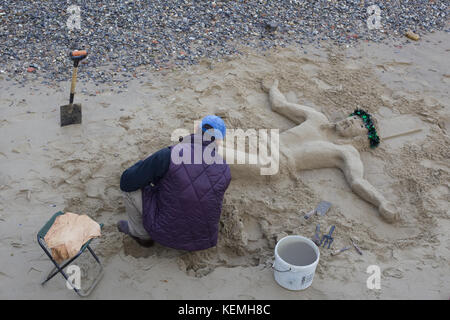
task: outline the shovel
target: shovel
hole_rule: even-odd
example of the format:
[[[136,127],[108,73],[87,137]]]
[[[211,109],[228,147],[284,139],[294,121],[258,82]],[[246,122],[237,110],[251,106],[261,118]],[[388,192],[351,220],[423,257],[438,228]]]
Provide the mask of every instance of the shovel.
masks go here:
[[[76,84],[78,65],[80,61],[87,57],[87,50],[75,50],[70,53],[70,57],[74,64],[73,66],[73,70],[71,86],[69,105],[64,105],[60,107],[60,121],[61,127],[64,126],[74,124],[81,124],[82,119],[81,104],[73,104],[74,97]]]

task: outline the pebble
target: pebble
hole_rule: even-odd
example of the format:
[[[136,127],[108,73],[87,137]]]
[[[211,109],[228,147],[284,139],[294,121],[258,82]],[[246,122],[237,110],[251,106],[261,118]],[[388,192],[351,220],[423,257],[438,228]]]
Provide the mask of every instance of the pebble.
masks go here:
[[[263,51],[276,46],[284,47],[293,44],[301,46],[311,43],[318,47],[321,40],[348,47],[359,40],[379,42],[391,38],[404,39],[404,34],[410,30],[421,35],[439,30],[450,31],[447,26],[449,1],[405,0],[392,1],[386,6],[380,1],[382,29],[378,30],[369,30],[366,23],[369,17],[366,8],[375,2],[367,0],[311,1],[303,0],[269,1],[265,0],[229,1],[157,0],[107,0],[103,1],[87,0],[79,1],[81,13],[81,29],[70,31],[66,25],[69,14],[67,1],[47,0],[45,6],[38,0],[21,1],[13,0],[1,0],[0,8],[0,69],[10,76],[5,80],[15,79],[21,86],[33,78],[27,76],[26,67],[39,64],[39,78],[51,84],[60,81],[70,81],[72,66],[67,53],[74,49],[87,49],[90,55],[79,68],[78,79],[92,79],[97,83],[113,83],[121,71],[126,83],[141,65],[157,71],[197,64],[204,56],[217,61],[227,56],[241,53],[237,48],[241,43]]]
[[[420,39],[420,36],[417,34],[411,31],[409,31],[405,33],[405,36],[412,40],[417,41]]]

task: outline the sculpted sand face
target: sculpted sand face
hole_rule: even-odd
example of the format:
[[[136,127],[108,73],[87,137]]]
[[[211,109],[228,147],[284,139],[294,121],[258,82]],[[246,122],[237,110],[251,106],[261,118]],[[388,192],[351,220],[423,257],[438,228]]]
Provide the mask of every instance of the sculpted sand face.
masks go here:
[[[343,137],[347,137],[350,138],[358,136],[367,134],[367,131],[362,122],[358,117],[354,116],[347,118],[340,121],[335,124],[335,128],[337,133]]]

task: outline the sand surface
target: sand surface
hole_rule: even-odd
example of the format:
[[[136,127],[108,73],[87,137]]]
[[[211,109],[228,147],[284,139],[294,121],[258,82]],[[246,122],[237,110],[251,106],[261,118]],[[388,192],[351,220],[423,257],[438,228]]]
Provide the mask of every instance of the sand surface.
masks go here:
[[[90,298],[213,299],[396,299],[401,298],[448,299],[450,295],[450,222],[449,218],[450,182],[450,97],[450,40],[447,33],[439,32],[422,38],[418,43],[360,44],[355,47],[300,50],[296,48],[277,49],[261,53],[248,51],[243,56],[231,57],[222,61],[205,61],[186,70],[165,70],[131,81],[127,91],[119,94],[92,83],[79,83],[75,100],[83,104],[83,124],[60,128],[59,123],[59,106],[67,103],[70,82],[42,88],[37,80],[19,88],[0,74],[0,298],[37,298],[76,299],[76,295],[65,287],[62,277],[55,278],[42,288],[39,283],[51,266],[36,241],[36,233],[55,211],[62,210],[87,214],[97,221],[106,224],[101,238],[94,241],[94,247],[105,265],[105,275]],[[210,113],[217,113],[224,117],[229,128],[279,128],[282,132],[295,124],[270,110],[267,94],[261,88],[261,80],[268,77],[278,78],[283,92],[289,100],[311,106],[323,112],[332,120],[343,119],[358,106],[376,116],[382,141],[376,150],[367,149],[367,140],[354,142],[361,152],[366,178],[400,209],[401,220],[391,226],[380,219],[375,208],[352,193],[341,172],[336,169],[303,171],[293,177],[281,171],[280,176],[233,181],[225,196],[218,247],[201,252],[187,253],[158,246],[146,250],[117,232],[115,222],[126,217],[119,188],[120,173],[136,161],[169,144],[171,133],[178,128],[193,130],[193,122]],[[273,250],[277,240],[288,233],[313,237],[316,222],[326,229],[336,224],[334,250],[349,245],[349,236],[354,236],[364,253],[361,257],[354,249],[333,257],[330,250],[323,249],[313,284],[307,291],[291,292],[283,289],[273,280]],[[378,264],[382,273],[380,290],[368,290],[366,268]],[[334,204],[325,217],[302,218],[322,199]],[[79,263],[84,269],[92,263],[92,259],[84,259]]]

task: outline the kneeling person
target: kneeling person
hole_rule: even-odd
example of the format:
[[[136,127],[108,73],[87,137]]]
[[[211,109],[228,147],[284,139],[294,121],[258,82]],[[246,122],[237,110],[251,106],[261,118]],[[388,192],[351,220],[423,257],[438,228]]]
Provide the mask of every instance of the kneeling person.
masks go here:
[[[180,144],[162,149],[124,171],[120,181],[120,187],[123,192],[128,221],[122,220],[117,223],[119,231],[132,236],[141,246],[150,247],[154,241],[171,248],[191,251],[202,250],[213,247],[217,244],[219,223],[224,193],[228,187],[231,180],[230,168],[218,154],[216,146],[226,134],[226,127],[222,119],[216,116],[208,116],[202,119],[200,132],[183,138]],[[206,148],[206,152],[212,150],[212,156],[221,161],[205,161],[203,155]],[[194,158],[194,153],[201,151],[201,162]],[[179,163],[180,157],[189,161]]]

